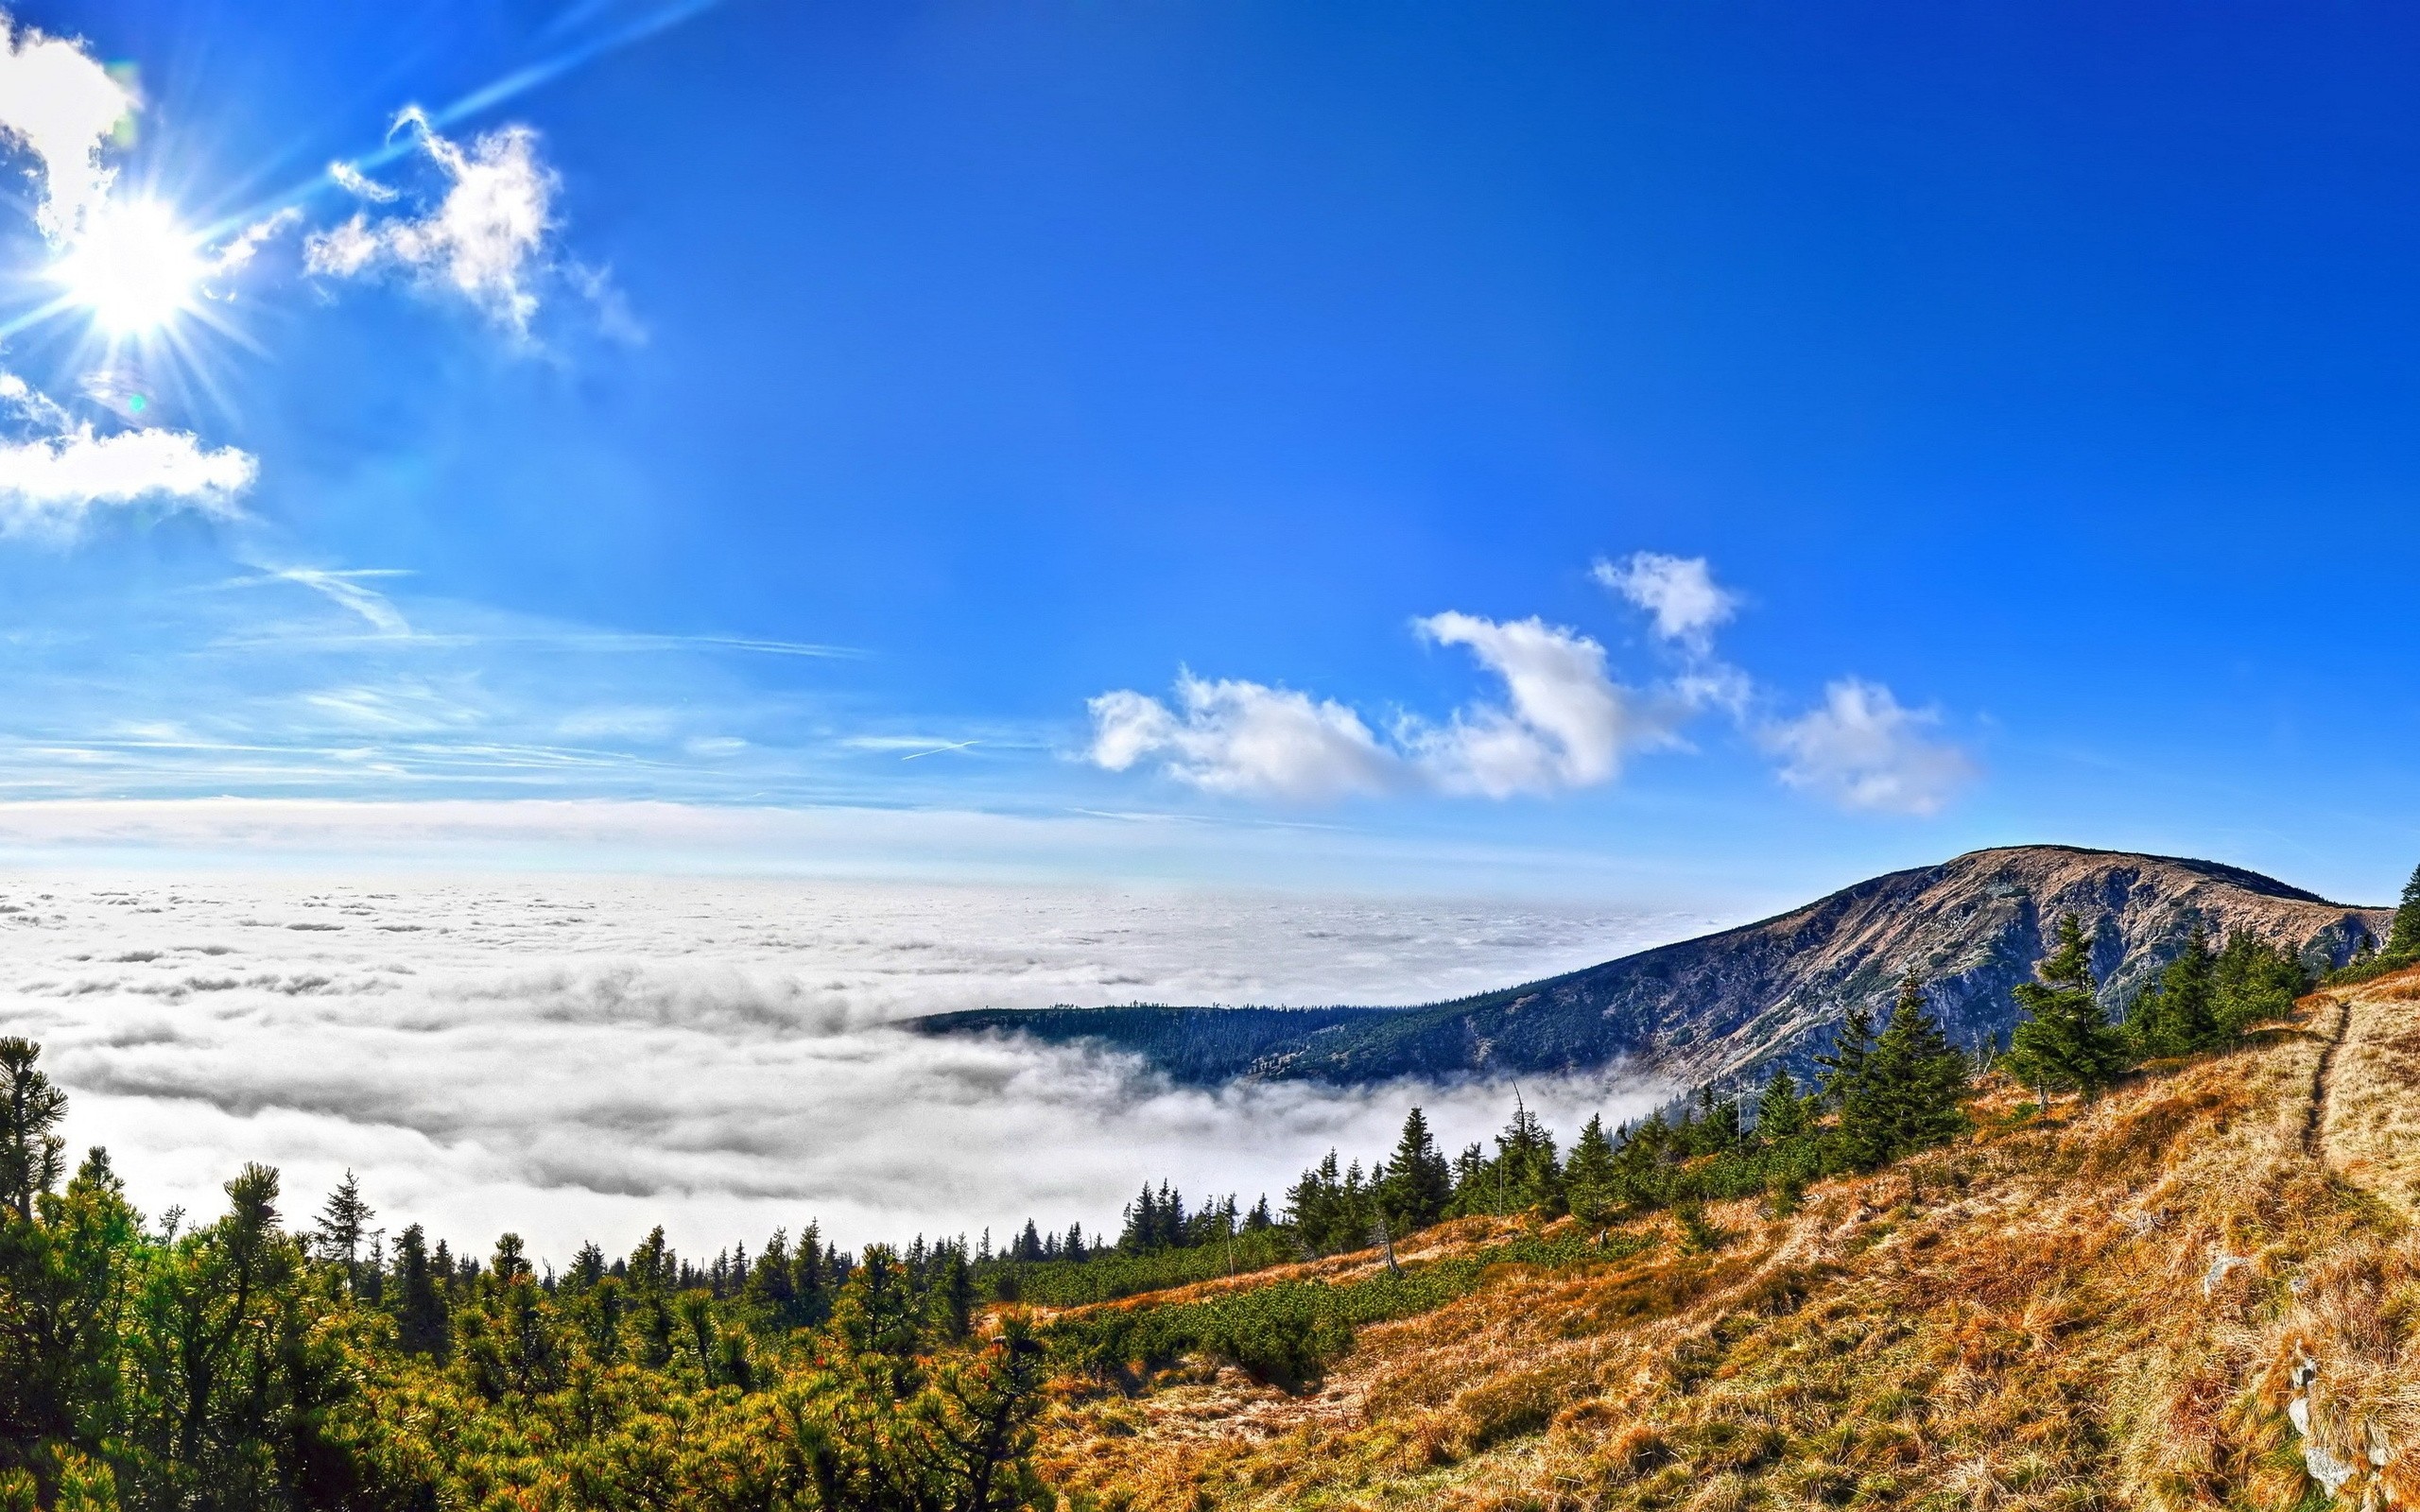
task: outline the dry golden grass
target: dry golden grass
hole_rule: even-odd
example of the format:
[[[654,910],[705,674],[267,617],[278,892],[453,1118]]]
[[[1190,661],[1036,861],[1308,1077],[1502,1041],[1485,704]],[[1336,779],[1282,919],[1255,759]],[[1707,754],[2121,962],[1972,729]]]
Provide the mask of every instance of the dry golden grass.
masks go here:
[[[2344,1038],[2330,1065],[2330,1089],[2321,1132],[2327,1158],[2345,1178],[2399,1205],[2409,1213],[2420,1206],[2420,970],[2368,982],[2345,995],[2351,1001]]]
[[[2420,1261],[2397,1211],[2347,1183],[2309,1148],[2314,1091],[2337,1021],[2332,1001],[2255,1047],[2138,1080],[2087,1107],[2063,1106],[2047,1124],[2013,1118],[2014,1092],[1985,1098],[1981,1135],[1872,1177],[1817,1187],[1797,1215],[1772,1218],[1745,1202],[1708,1214],[1733,1240],[1715,1255],[1689,1255],[1672,1237],[1641,1256],[1579,1273],[1504,1268],[1478,1292],[1426,1315],[1364,1330],[1355,1349],[1315,1395],[1296,1399],[1204,1366],[1131,1398],[1070,1396],[1046,1424],[1046,1471],[1080,1503],[1157,1511],[1205,1508],[2296,1507],[2313,1490],[2292,1414],[2305,1413],[2325,1453],[2357,1468],[2342,1486],[2347,1503],[2405,1504],[2420,1496],[2400,1456],[2420,1441]],[[2403,1062],[2355,1060],[2351,1046],[2389,1042],[2411,1005],[2353,1005],[2354,1030],[2330,1071],[2335,1094],[2389,1097]],[[2390,1112],[2330,1110],[2319,1123],[2326,1150],[2339,1130],[2400,1130]],[[2359,1132],[2343,1147],[2382,1171],[2389,1133]],[[1441,1252],[1477,1242],[1467,1229],[1424,1235]],[[2406,1103],[2420,1096],[2420,1065],[2399,1083]]]

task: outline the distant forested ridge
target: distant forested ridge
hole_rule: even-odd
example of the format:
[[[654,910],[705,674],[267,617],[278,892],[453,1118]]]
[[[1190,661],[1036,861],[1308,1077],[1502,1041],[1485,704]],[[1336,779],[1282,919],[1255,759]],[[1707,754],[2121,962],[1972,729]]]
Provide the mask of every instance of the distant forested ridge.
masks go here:
[[[2049,948],[2054,920],[2072,913],[2088,939],[2102,1006],[2121,1014],[2200,932],[2213,941],[2241,936],[2290,953],[2312,972],[2342,967],[2386,944],[2388,911],[2338,904],[2262,875],[2219,863],[2049,846],[1996,849],[1872,879],[1775,918],[1525,985],[1417,1008],[1293,1010],[1147,1007],[961,1013],[917,1021],[925,1033],[1017,1032],[1053,1042],[1089,1042],[1140,1056],[1181,1083],[1202,1085],[1244,1078],[1312,1080],[1341,1085],[1587,1072],[1617,1065],[1675,1084],[1742,1086],[1786,1065],[1804,1080],[1817,1074],[1816,1058],[1852,1007],[1885,1013],[1903,977],[1923,979],[1946,1037],[1978,1054],[2005,1044],[2020,1017],[2013,992]]]
[[[1019,1033],[1057,1042],[1097,1041],[1140,1055],[1182,1085],[1217,1085],[1248,1073],[1274,1055],[1294,1053],[1324,1037],[1402,1010],[1364,1007],[1189,1007],[1135,1005],[1099,1007],[1060,1006],[1037,1010],[984,1009],[955,1012],[911,1021],[914,1029],[930,1034]]]

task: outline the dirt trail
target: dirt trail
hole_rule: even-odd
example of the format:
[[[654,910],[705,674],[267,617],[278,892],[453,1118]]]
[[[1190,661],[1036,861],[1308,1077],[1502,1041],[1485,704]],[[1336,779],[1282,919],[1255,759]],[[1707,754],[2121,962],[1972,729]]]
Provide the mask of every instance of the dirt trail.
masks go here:
[[[2420,1082],[2420,972],[2404,972],[2334,994],[2336,1029],[2315,1074],[2305,1146],[2334,1173],[2415,1213],[2420,1213],[2420,1102],[2411,1092]]]
[[[2332,1092],[2335,1061],[2350,1031],[2352,1006],[2350,997],[2336,997],[2331,1000],[2335,1011],[2333,1028],[2314,1069],[2310,1100],[2306,1115],[2303,1142],[2306,1154],[2317,1160],[2326,1161],[2325,1133]]]

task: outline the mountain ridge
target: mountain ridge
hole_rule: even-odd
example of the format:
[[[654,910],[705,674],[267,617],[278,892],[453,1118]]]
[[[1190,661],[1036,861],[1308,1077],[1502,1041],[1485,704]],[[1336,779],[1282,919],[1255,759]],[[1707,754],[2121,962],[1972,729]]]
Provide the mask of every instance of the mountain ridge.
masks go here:
[[[2118,1011],[2179,948],[2195,922],[2221,938],[2238,928],[2300,954],[2313,968],[2338,965],[2386,932],[2387,909],[2347,905],[2229,863],[2056,844],[1979,849],[1934,865],[1882,873],[1772,917],[1530,982],[1409,1008],[1220,1009],[1173,1007],[985,1009],[912,1021],[925,1033],[1011,1032],[1056,1042],[1089,1042],[1139,1055],[1179,1082],[1201,1086],[1236,1080],[1309,1080],[1335,1084],[1586,1073],[1619,1066],[1683,1085],[1732,1081],[1777,1063],[1805,1068],[1850,1004],[1886,1005],[1901,975],[1916,971],[1952,1039],[1965,1045],[1998,1041],[2016,1019],[2009,988],[2027,978],[2057,915],[2075,911],[2097,941],[2094,961],[2106,1005]]]

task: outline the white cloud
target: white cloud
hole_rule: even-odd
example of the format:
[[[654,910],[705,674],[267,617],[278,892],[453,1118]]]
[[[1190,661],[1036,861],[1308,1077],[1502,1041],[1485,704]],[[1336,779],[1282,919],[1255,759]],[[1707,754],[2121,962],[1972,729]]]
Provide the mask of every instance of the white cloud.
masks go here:
[[[351,164],[341,161],[330,163],[327,170],[332,180],[341,188],[360,198],[374,203],[390,202],[399,197],[397,190],[371,180]]]
[[[1937,712],[1903,708],[1887,687],[1851,678],[1829,683],[1824,706],[1764,732],[1765,746],[1783,759],[1778,776],[1787,785],[1818,795],[1850,810],[1927,816],[1936,813],[1978,775],[1973,760],[1957,747],[1927,738],[1925,731],[1940,720]]]
[[[532,284],[553,220],[552,205],[559,179],[538,160],[536,134],[527,127],[511,126],[477,137],[467,149],[434,130],[424,112],[412,108],[397,118],[396,129],[410,129],[449,183],[441,200],[424,215],[401,215],[374,220],[365,212],[306,241],[304,260],[310,272],[351,278],[390,262],[435,284],[452,289],[518,334],[526,331],[539,305]],[[392,198],[395,195],[348,168],[337,180],[368,199]]]
[[[1381,745],[1357,713],[1340,703],[1243,680],[1206,681],[1184,673],[1177,684],[1178,712],[1142,694],[1121,689],[1089,700],[1096,732],[1089,758],[1109,770],[1123,771],[1147,757],[1164,757],[1168,773],[1205,791],[1299,800],[1322,800],[1386,791],[1401,782],[1400,758]]]
[[[1618,564],[1601,558],[1594,564],[1593,576],[1599,582],[1652,615],[1657,635],[1702,655],[1708,651],[1712,631],[1734,616],[1738,603],[1737,596],[1715,583],[1706,558],[1683,558],[1639,551]]]
[[[1438,644],[1467,646],[1483,665],[1505,680],[1510,708],[1485,706],[1460,712],[1442,729],[1413,729],[1409,740],[1434,782],[1449,791],[1476,792],[1495,798],[1594,785],[1616,778],[1628,752],[1672,743],[1675,712],[1654,707],[1607,677],[1604,648],[1591,638],[1534,618],[1502,624],[1450,610],[1414,622],[1421,636]]]
[[[312,590],[361,617],[383,635],[408,636],[412,628],[389,598],[362,585],[361,578],[392,576],[391,570],[341,571],[307,568],[272,569],[273,576]]]
[[[583,1238],[623,1250],[659,1221],[685,1249],[712,1249],[818,1215],[842,1243],[1022,1223],[1109,1223],[1141,1179],[1169,1177],[1193,1193],[1272,1194],[1334,1143],[1365,1160],[1390,1146],[1408,1103],[1422,1101],[1449,1147],[1492,1133],[1511,1112],[1509,1088],[1337,1090],[1286,1083],[1209,1092],[1172,1088],[1123,1059],[995,1040],[923,1038],[889,1026],[899,1016],[965,1007],[1068,1002],[1416,1002],[1533,979],[1707,927],[1705,921],[1556,903],[1010,885],[1000,886],[445,873],[363,878],[351,864],[338,875],[13,876],[0,886],[12,968],[0,982],[0,1020],[44,1043],[46,1066],[69,1090],[71,1138],[108,1145],[144,1207],[215,1211],[218,1186],[245,1160],[279,1163],[303,1210],[353,1165],[390,1233],[415,1220],[474,1253],[510,1228],[560,1264]],[[1592,1111],[1635,1117],[1662,1091],[1598,1080],[1520,1088],[1565,1137]]]
[[[208,450],[190,433],[139,428],[103,435],[85,423],[58,434],[0,445],[0,533],[71,529],[95,507],[158,499],[227,519],[237,514],[235,500],[253,481],[257,465],[249,455],[232,448]]]
[[[0,14],[0,136],[28,151],[40,163],[41,191],[36,213],[39,228],[54,244],[71,240],[88,215],[107,195],[114,171],[99,163],[100,151],[120,121],[135,108],[135,98],[78,43],[25,28],[11,35],[9,18]]]
[[[1176,706],[1127,689],[1090,699],[1095,732],[1088,758],[1105,769],[1121,772],[1153,757],[1177,780],[1209,792],[1314,802],[1419,787],[1497,798],[1594,785],[1615,779],[1629,752],[1672,744],[1674,728],[1685,709],[1676,699],[1652,700],[1610,680],[1602,646],[1587,637],[1534,618],[1504,624],[1450,611],[1414,622],[1417,632],[1435,644],[1465,646],[1506,685],[1507,705],[1479,704],[1458,711],[1442,726],[1409,717],[1383,742],[1357,712],[1340,703],[1246,680],[1206,681],[1186,673],[1178,679]]]

